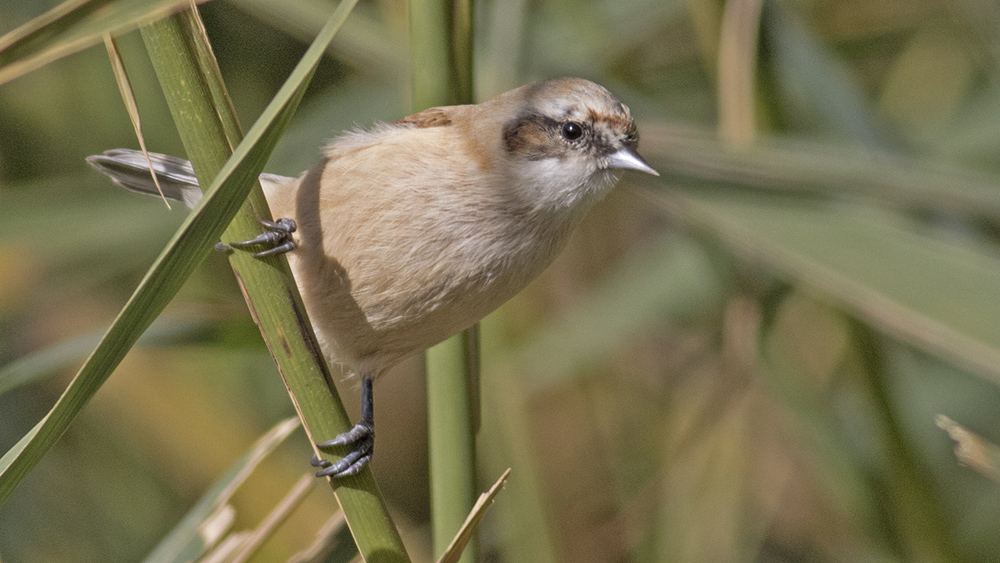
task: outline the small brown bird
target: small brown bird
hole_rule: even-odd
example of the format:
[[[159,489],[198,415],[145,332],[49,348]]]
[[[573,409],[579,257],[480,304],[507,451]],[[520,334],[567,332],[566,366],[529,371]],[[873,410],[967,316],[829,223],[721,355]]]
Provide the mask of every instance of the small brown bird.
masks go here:
[[[320,342],[330,359],[347,364],[362,380],[362,420],[352,430],[318,446],[352,445],[352,452],[334,464],[313,458],[320,477],[356,474],[371,458],[374,445],[373,380],[405,357],[434,345],[474,324],[520,291],[552,262],[588,209],[611,189],[621,168],[658,175],[637,153],[638,134],[629,109],[602,86],[582,79],[564,78],[523,86],[479,104],[432,108],[367,131],[352,131],[337,138],[324,148],[324,159],[297,179],[265,174],[260,179],[273,215],[282,219],[267,225],[271,232],[236,246],[272,243],[273,247],[257,255],[288,251],[288,260]],[[121,149],[88,158],[89,163],[127,189],[158,195],[142,153]],[[150,155],[166,195],[193,206],[202,196],[189,162],[164,155]]]

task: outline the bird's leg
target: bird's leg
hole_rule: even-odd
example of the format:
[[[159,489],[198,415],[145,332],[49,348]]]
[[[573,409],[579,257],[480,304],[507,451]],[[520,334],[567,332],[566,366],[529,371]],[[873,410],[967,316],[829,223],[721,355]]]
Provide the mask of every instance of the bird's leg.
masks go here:
[[[372,378],[362,376],[362,406],[361,421],[350,430],[340,434],[331,440],[316,444],[321,449],[340,446],[350,445],[352,449],[347,455],[335,462],[331,462],[321,459],[314,454],[311,462],[313,466],[322,468],[316,473],[317,477],[329,476],[334,478],[357,474],[371,459],[374,449],[374,411]]]
[[[280,218],[274,222],[265,220],[259,221],[267,230],[250,240],[230,243],[229,246],[240,248],[255,245],[266,245],[270,247],[265,250],[254,253],[255,259],[275,254],[285,253],[295,249],[296,245],[292,237],[297,228],[295,221],[289,218]],[[218,243],[215,248],[220,251],[228,251],[229,247],[222,243]]]

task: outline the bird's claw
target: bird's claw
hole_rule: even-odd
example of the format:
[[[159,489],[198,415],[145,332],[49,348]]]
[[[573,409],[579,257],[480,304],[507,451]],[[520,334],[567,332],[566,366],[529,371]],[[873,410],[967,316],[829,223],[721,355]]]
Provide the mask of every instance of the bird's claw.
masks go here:
[[[357,474],[372,458],[374,447],[374,431],[372,426],[360,422],[350,430],[340,434],[331,440],[316,444],[320,449],[342,446],[353,445],[352,450],[340,460],[333,462],[319,458],[315,453],[309,464],[322,469],[316,473],[316,477],[327,477],[337,478]]]
[[[289,218],[280,218],[276,221],[263,220],[259,222],[268,230],[249,240],[229,243],[230,246],[239,248],[256,245],[267,245],[271,247],[253,254],[256,259],[276,254],[288,252],[297,248],[292,236],[297,228],[295,221]],[[225,251],[229,249],[227,245],[220,243],[215,248],[220,251]]]

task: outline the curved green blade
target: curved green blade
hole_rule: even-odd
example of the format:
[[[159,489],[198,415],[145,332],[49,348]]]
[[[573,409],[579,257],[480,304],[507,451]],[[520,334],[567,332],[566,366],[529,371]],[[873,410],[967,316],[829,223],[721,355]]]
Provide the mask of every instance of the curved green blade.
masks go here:
[[[167,305],[187,278],[207,255],[243,202],[298,105],[309,81],[325,50],[357,0],[345,0],[339,6],[272,101],[250,130],[206,191],[206,195],[185,221],[143,279],[102,340],[48,414],[24,437],[0,459],[0,503],[5,501],[17,485],[51,447],[104,382],[143,332]]]

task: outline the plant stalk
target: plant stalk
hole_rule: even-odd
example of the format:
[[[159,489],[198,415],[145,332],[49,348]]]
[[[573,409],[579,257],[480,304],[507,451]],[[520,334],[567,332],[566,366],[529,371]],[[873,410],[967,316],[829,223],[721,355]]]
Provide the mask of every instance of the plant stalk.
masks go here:
[[[478,325],[429,350],[427,357],[428,424],[431,492],[431,511],[434,554],[443,553],[465,521],[477,498],[475,445],[479,416],[478,383]],[[410,0],[410,28],[414,110],[419,111],[430,107],[473,103],[473,22],[474,2],[470,0]],[[478,559],[478,538],[473,536],[459,561],[469,563]]]
[[[285,258],[253,259],[248,252],[231,252],[230,261],[254,319],[258,325],[312,442],[322,441],[350,428],[351,423],[335,390],[331,373],[320,351]],[[189,10],[142,28],[142,36],[188,155],[203,186],[209,186],[243,136],[197,12]],[[370,470],[366,468],[359,475],[338,480],[333,485],[360,552],[368,562],[409,562],[408,557]],[[258,183],[223,235],[223,241],[246,240],[260,232],[259,220],[272,218]]]

